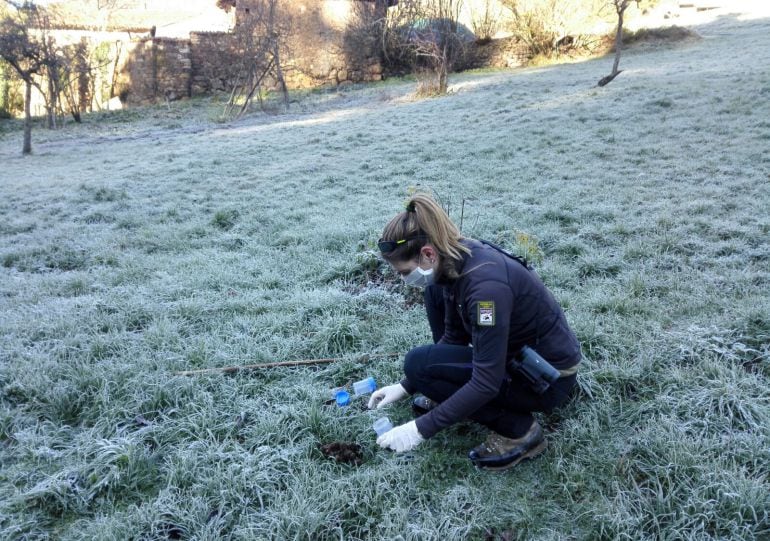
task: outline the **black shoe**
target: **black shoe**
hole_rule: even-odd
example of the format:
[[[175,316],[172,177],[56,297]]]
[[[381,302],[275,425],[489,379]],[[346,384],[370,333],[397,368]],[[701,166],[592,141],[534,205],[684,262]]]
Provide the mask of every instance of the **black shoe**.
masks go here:
[[[518,439],[507,438],[493,432],[490,433],[485,442],[474,448],[469,453],[469,458],[479,469],[498,470],[503,470],[514,466],[525,459],[531,459],[542,453],[546,447],[546,442],[540,425],[535,420],[527,433]]]
[[[423,415],[427,413],[431,410],[438,406],[438,403],[432,400],[427,397],[421,395],[414,398],[412,402],[412,409],[415,414],[419,415]]]

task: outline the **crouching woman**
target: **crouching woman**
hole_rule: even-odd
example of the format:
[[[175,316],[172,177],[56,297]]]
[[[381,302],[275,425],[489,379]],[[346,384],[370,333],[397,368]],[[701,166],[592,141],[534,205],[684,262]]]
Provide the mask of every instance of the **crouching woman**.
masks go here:
[[[441,430],[465,419],[478,422],[490,430],[487,440],[470,451],[469,458],[479,469],[508,469],[526,458],[533,458],[544,451],[546,444],[542,430],[532,412],[548,412],[566,401],[576,383],[577,366],[581,359],[579,344],[556,300],[526,263],[492,244],[463,237],[444,211],[429,195],[417,194],[410,199],[404,212],[397,214],[386,226],[378,246],[382,255],[407,284],[424,288],[428,320],[436,343],[415,348],[405,356],[403,381],[375,391],[369,402],[369,408],[379,408],[417,393],[412,405],[419,417],[380,436],[377,441],[380,446],[400,452],[409,451]],[[523,370],[521,361],[524,351],[535,354],[534,370]],[[545,366],[548,370],[547,382],[538,381],[537,370]]]

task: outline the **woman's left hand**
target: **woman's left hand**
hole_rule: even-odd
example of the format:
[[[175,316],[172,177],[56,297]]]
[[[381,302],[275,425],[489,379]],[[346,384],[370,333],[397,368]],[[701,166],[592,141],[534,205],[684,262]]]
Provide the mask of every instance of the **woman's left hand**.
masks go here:
[[[408,394],[404,387],[399,382],[398,384],[390,385],[377,390],[372,394],[368,403],[368,408],[371,409],[375,407],[379,409],[386,405],[402,399]]]
[[[397,452],[404,452],[412,450],[425,440],[420,434],[416,426],[415,420],[410,422],[396,427],[378,437],[377,442],[382,448],[389,448]]]

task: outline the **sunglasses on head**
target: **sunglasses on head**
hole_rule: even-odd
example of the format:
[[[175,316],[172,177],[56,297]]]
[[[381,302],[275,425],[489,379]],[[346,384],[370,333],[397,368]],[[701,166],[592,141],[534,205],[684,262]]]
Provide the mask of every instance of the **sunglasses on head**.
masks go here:
[[[377,243],[379,249],[383,254],[388,253],[393,251],[400,246],[410,241],[425,238],[428,236],[419,234],[401,240],[393,241],[388,241],[381,239]]]

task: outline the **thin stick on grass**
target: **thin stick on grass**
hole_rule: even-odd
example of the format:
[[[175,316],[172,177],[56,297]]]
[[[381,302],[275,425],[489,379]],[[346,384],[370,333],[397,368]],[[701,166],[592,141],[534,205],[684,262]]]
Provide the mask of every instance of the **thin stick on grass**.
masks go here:
[[[239,365],[187,371],[178,371],[173,374],[175,375],[187,376],[214,373],[232,373],[243,370],[254,370],[279,367],[288,367],[328,363],[345,360],[342,358],[321,358],[319,359],[312,359],[289,361],[284,361],[245,365]],[[374,358],[396,357],[402,354],[396,353],[383,353],[381,354],[365,354],[360,357],[358,361],[367,361]]]

